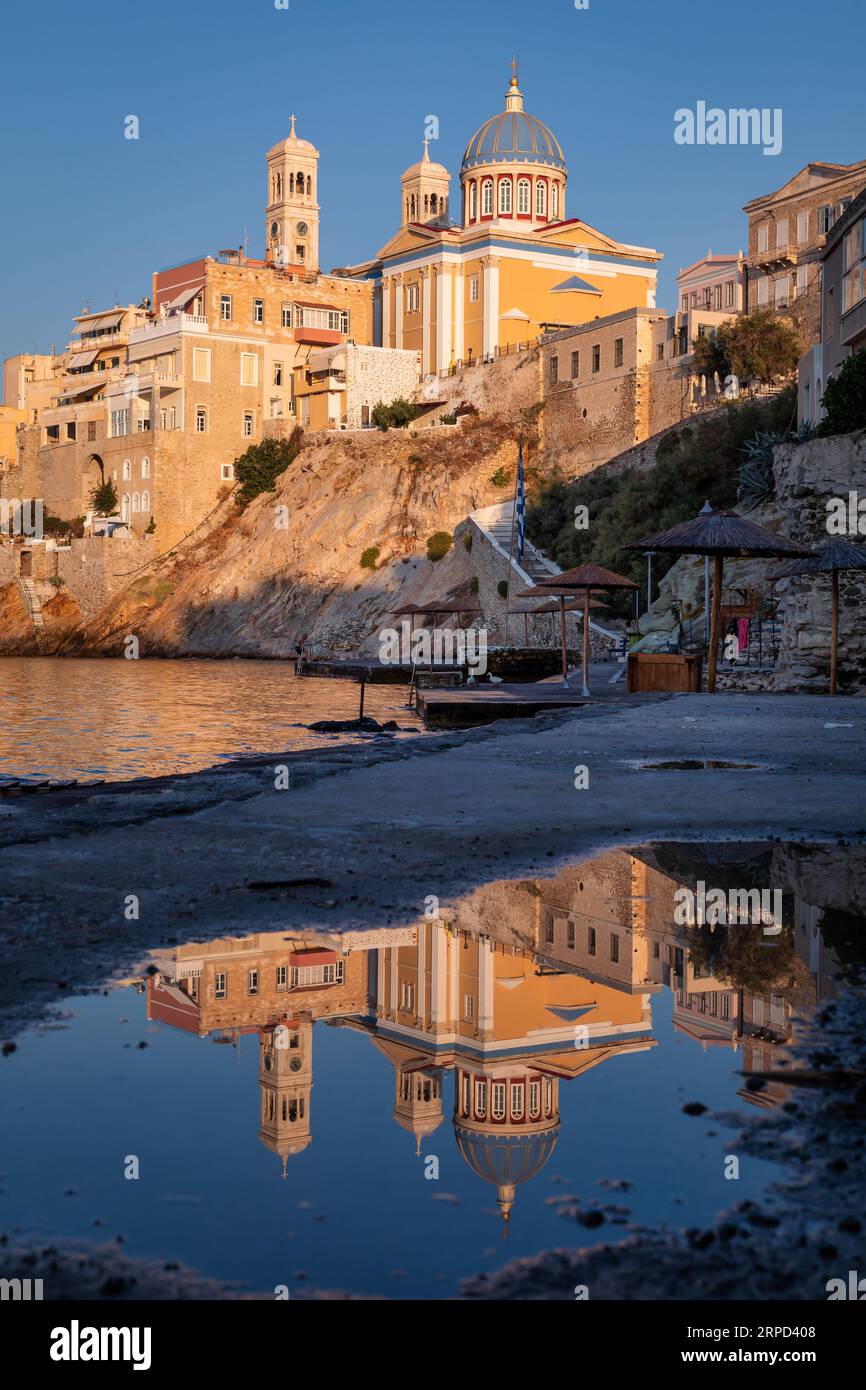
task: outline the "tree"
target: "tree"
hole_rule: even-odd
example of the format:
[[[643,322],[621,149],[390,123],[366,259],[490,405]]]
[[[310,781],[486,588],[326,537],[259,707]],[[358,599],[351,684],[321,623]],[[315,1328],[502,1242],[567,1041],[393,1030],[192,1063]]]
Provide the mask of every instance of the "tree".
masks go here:
[[[235,478],[240,485],[237,494],[237,500],[241,511],[259,494],[275,490],[277,478],[286,470],[299,454],[303,445],[303,431],[297,426],[288,439],[266,438],[248,448],[234,463]]]
[[[406,427],[416,417],[416,406],[402,398],[399,398],[387,405],[380,401],[375,404],[371,413],[371,423],[384,432],[392,427],[399,428]]]
[[[837,375],[829,377],[821,402],[826,412],[826,418],[818,426],[818,433],[823,436],[849,433],[866,427],[866,348],[845,359]]]
[[[114,514],[117,510],[118,502],[118,496],[111,480],[102,479],[100,483],[95,485],[90,495],[91,508],[98,516],[106,516]]]
[[[769,385],[790,375],[796,368],[800,355],[799,339],[792,325],[768,309],[760,309],[722,322],[715,331],[716,348],[733,374],[743,382],[757,382]]]
[[[731,365],[721,345],[717,330],[700,334],[693,340],[691,367],[695,374],[712,378],[716,372],[722,382],[731,374]]]

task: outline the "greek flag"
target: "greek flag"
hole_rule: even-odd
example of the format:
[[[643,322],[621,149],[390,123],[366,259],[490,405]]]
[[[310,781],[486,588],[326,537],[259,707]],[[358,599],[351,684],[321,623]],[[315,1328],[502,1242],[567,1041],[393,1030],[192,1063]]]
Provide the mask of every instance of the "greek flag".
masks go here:
[[[522,565],[524,553],[525,539],[525,487],[522,440],[519,447],[517,485],[515,499],[515,513],[517,525],[516,539],[517,543],[517,564]]]

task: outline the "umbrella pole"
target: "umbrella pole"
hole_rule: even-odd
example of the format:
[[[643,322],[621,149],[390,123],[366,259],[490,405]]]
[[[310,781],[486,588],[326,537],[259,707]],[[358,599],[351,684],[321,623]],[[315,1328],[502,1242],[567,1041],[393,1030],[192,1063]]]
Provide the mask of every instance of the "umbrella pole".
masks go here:
[[[583,688],[582,693],[584,697],[589,697],[590,693],[588,683],[589,661],[589,592],[587,588],[584,593],[583,628],[583,650],[582,654],[583,664]]]
[[[838,600],[839,596],[838,583],[838,572],[835,568],[831,573],[832,587],[832,619],[831,642],[830,673],[830,694],[834,696],[837,692],[837,659],[838,637]]]
[[[708,659],[707,693],[714,693],[716,688],[717,654],[719,635],[723,570],[723,555],[717,554],[714,558],[714,573],[709,651]]]
[[[560,623],[562,655],[562,686],[568,689],[567,649],[566,626],[565,597],[560,594]]]

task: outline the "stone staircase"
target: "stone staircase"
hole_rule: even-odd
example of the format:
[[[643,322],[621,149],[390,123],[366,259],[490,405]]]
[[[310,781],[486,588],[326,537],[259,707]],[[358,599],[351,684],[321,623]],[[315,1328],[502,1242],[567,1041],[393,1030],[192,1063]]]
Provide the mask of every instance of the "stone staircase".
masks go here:
[[[512,552],[516,549],[516,535],[512,545],[512,535],[515,526],[514,501],[510,501],[471,512],[469,518],[484,535],[486,539],[509,564],[511,577],[508,590],[515,592],[562,572],[560,567],[529,542],[525,540],[523,562],[519,566]],[[602,637],[619,644],[623,638],[621,634],[600,624],[590,616],[590,630]]]
[[[43,651],[46,641],[46,634],[42,607],[43,601],[47,601],[54,593],[53,587],[45,583],[26,576],[18,576],[18,582],[19,588],[29,612],[38,649]]]

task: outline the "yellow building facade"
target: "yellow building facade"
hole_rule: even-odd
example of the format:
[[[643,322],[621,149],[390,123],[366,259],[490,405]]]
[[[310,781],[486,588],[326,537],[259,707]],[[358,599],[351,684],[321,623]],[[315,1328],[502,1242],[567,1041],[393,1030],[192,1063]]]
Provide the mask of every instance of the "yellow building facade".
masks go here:
[[[459,223],[453,215],[449,170],[430,159],[426,140],[422,159],[403,174],[401,184],[402,225],[373,261],[352,268],[350,274],[376,279],[379,304],[379,340],[382,346],[418,351],[424,377],[534,341],[542,332],[574,325],[636,307],[654,307],[659,253],[650,248],[620,242],[578,218],[569,218],[566,209],[568,170],[561,146],[545,124],[526,110],[515,71],[505,96],[505,109],[482,124],[467,145],[460,170],[461,202]]]

